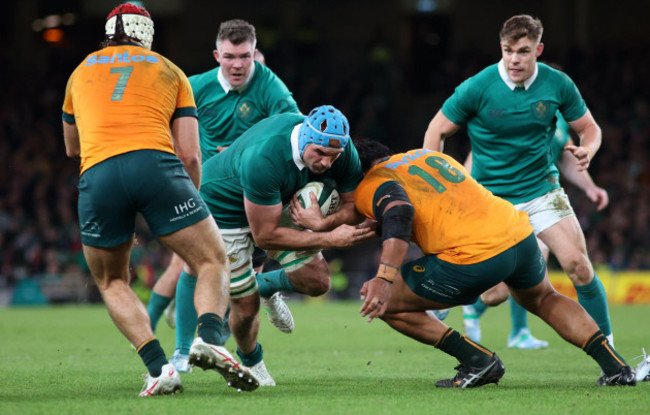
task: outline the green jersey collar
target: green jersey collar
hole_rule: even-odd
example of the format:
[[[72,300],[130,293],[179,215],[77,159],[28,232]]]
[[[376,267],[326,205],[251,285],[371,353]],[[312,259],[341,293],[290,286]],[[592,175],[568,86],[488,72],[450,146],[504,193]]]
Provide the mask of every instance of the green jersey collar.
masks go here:
[[[498,64],[498,68],[499,74],[502,79],[511,90],[513,90],[517,87],[522,85],[513,82],[509,77],[506,71],[505,66],[503,59],[501,59]],[[536,63],[534,72],[532,76],[524,81],[523,86],[526,91],[530,86],[534,82],[538,75],[538,67]]]

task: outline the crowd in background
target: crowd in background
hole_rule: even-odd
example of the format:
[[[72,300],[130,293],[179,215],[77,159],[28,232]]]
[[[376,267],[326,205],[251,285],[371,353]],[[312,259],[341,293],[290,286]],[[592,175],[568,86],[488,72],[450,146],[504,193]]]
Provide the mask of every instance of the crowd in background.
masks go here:
[[[0,96],[0,304],[8,302],[6,293],[21,283],[36,282],[51,301],[91,301],[98,298],[83,259],[76,213],[78,163],[65,157],[61,128],[61,104],[68,72],[58,74],[54,66],[34,73],[11,72],[5,65],[3,77],[12,81],[3,83]],[[595,266],[621,270],[650,270],[650,118],[650,50],[621,51],[604,49],[596,53],[576,52],[560,63],[577,84],[603,133],[603,144],[589,169],[595,182],[609,192],[610,206],[600,213],[578,189],[567,187],[568,193],[585,233],[589,252]],[[399,151],[421,146],[426,125],[456,85],[496,59],[494,55],[468,54],[450,57],[431,68],[429,79],[409,80],[410,72],[392,62],[390,49],[378,44],[369,46],[365,63],[345,76],[292,67],[292,63],[282,59],[273,60],[273,51],[267,54],[269,65],[289,86],[302,110],[326,103],[335,105],[349,116],[353,137],[367,137],[380,140]],[[377,244],[370,243],[346,252],[328,252],[328,258],[339,258],[332,278],[345,274],[350,281],[332,287],[357,298],[356,289],[374,268]],[[132,261],[133,275],[146,286],[150,286],[169,260],[169,254],[149,234],[145,224],[141,223]],[[463,158],[468,148],[468,140],[461,131],[445,149],[456,157]]]

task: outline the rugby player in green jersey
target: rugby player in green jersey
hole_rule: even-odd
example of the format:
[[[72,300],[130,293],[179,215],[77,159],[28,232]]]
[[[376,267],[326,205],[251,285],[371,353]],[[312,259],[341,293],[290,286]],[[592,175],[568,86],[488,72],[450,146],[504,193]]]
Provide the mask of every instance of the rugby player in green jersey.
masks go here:
[[[230,327],[238,346],[237,353],[245,367],[252,367],[262,363],[263,352],[258,340],[260,297],[269,297],[282,290],[316,296],[326,293],[330,287],[329,266],[319,250],[334,248],[345,248],[375,236],[371,229],[347,225],[357,223],[359,217],[354,206],[353,193],[363,176],[358,155],[349,135],[349,125],[345,116],[335,108],[327,105],[314,108],[307,117],[299,114],[281,114],[265,119],[249,129],[230,145],[228,149],[214,156],[203,164],[203,178],[200,189],[201,195],[217,223],[224,239],[231,272],[230,296],[231,300]],[[297,190],[312,181],[322,181],[328,179],[335,181],[342,203],[340,210],[324,218],[317,203],[306,209],[299,208],[299,224],[311,231],[293,229],[280,224],[284,205],[291,203]],[[251,261],[255,245],[264,249],[282,265],[280,269],[256,275]],[[260,376],[260,370],[252,370],[262,386],[276,384],[264,366],[264,376]],[[192,333],[184,342],[191,341]]]
[[[259,121],[272,115],[288,112],[299,113],[298,107],[286,85],[265,65],[263,55],[256,50],[256,32],[254,26],[240,19],[234,19],[221,23],[213,55],[219,66],[206,72],[189,77],[197,107],[199,122],[201,154],[203,162],[224,149],[246,130]],[[195,331],[195,318],[190,317],[193,312],[191,300],[196,278],[187,273],[182,273],[184,263],[177,255],[173,255],[169,265],[154,285],[148,306],[148,310],[153,330],[164,312],[170,326],[177,327],[176,348],[174,355],[170,360],[180,372],[188,372],[189,351],[190,343],[180,341],[188,336],[183,331]],[[275,308],[282,309],[285,303],[277,296],[271,299],[270,317]],[[181,302],[186,308],[176,310],[174,296],[187,296],[187,301]],[[223,340],[228,338],[228,324],[223,327]],[[265,256],[255,256],[256,265],[260,265]],[[190,315],[187,325],[185,319],[189,311]]]
[[[564,148],[575,157],[577,171],[585,171],[601,144],[601,130],[593,118],[573,81],[564,73],[537,61],[544,48],[541,39],[543,28],[539,20],[527,15],[516,15],[506,21],[500,33],[502,60],[488,67],[459,85],[430,123],[425,135],[424,148],[441,151],[444,139],[454,134],[462,124],[466,125],[473,153],[472,176],[496,195],[504,198],[528,213],[536,235],[548,246],[575,286],[579,302],[595,320],[603,333],[612,341],[612,334],[606,293],[602,284],[595,274],[587,254],[585,239],[575,214],[565,193],[559,184],[558,171],[548,154],[550,142],[555,132],[555,115],[558,110],[579,137],[579,145],[568,145]]]

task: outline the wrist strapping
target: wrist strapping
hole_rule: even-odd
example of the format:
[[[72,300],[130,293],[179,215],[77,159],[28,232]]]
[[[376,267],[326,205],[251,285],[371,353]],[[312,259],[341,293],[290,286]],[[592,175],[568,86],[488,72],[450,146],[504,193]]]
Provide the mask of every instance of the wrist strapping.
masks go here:
[[[395,277],[399,271],[399,267],[384,263],[380,263],[377,274],[377,277],[385,280],[391,283],[393,282]]]

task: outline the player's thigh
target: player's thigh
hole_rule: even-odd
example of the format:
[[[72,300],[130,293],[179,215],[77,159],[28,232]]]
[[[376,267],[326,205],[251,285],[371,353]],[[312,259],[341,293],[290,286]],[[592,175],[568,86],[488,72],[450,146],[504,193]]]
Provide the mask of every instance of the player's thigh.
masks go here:
[[[225,247],[217,226],[213,218],[209,216],[198,222],[167,235],[160,236],[161,242],[171,250],[179,255],[181,259],[186,262],[193,274],[205,263],[225,263]]]
[[[125,178],[121,173],[121,167],[130,160],[130,153],[107,159],[85,171],[81,176],[79,182],[78,212],[81,240],[84,245],[88,246],[108,248],[120,245],[131,239],[135,229],[135,220],[138,209],[137,204],[133,201],[124,185]]]
[[[537,240],[538,246],[546,262],[547,261],[548,261],[550,251],[548,246],[538,237],[537,236]]]
[[[408,286],[399,274],[394,280],[391,290],[391,296],[387,306],[386,313],[394,314],[398,313],[424,311],[427,310],[449,308],[457,304],[450,304],[446,302],[437,301],[426,298],[417,294]]]
[[[550,282],[547,276],[545,278],[533,287],[519,289],[510,287],[510,292],[516,301],[529,311],[536,312],[544,298],[549,295],[557,292]]]
[[[507,251],[510,255],[512,262],[508,268],[504,269],[506,274],[503,280],[509,288],[522,289],[527,289],[538,285],[544,278],[546,274],[546,263],[540,250],[535,236],[532,234]]]
[[[548,246],[564,270],[571,270],[577,266],[590,267],[586,249],[586,242],[578,221],[574,215],[566,218],[555,224],[538,235],[541,240]]]
[[[453,305],[470,304],[475,302],[481,294],[503,280],[512,261],[511,255],[502,253],[490,259],[474,264],[455,264],[440,260],[436,255],[427,255],[405,264],[401,268],[401,275],[406,285],[417,295],[430,301]]]
[[[206,205],[184,168],[183,164],[175,155],[159,151],[137,151],[132,157],[134,159],[129,167],[129,176],[131,180],[126,184],[130,197],[138,202],[139,210],[144,217],[151,231],[157,236],[167,236],[204,220],[211,215]],[[207,239],[212,240],[214,235],[208,234]]]
[[[515,208],[528,214],[530,223],[534,230],[535,235],[539,235],[547,229],[566,218],[571,217],[576,217],[567,195],[561,187],[527,202],[516,204]]]

